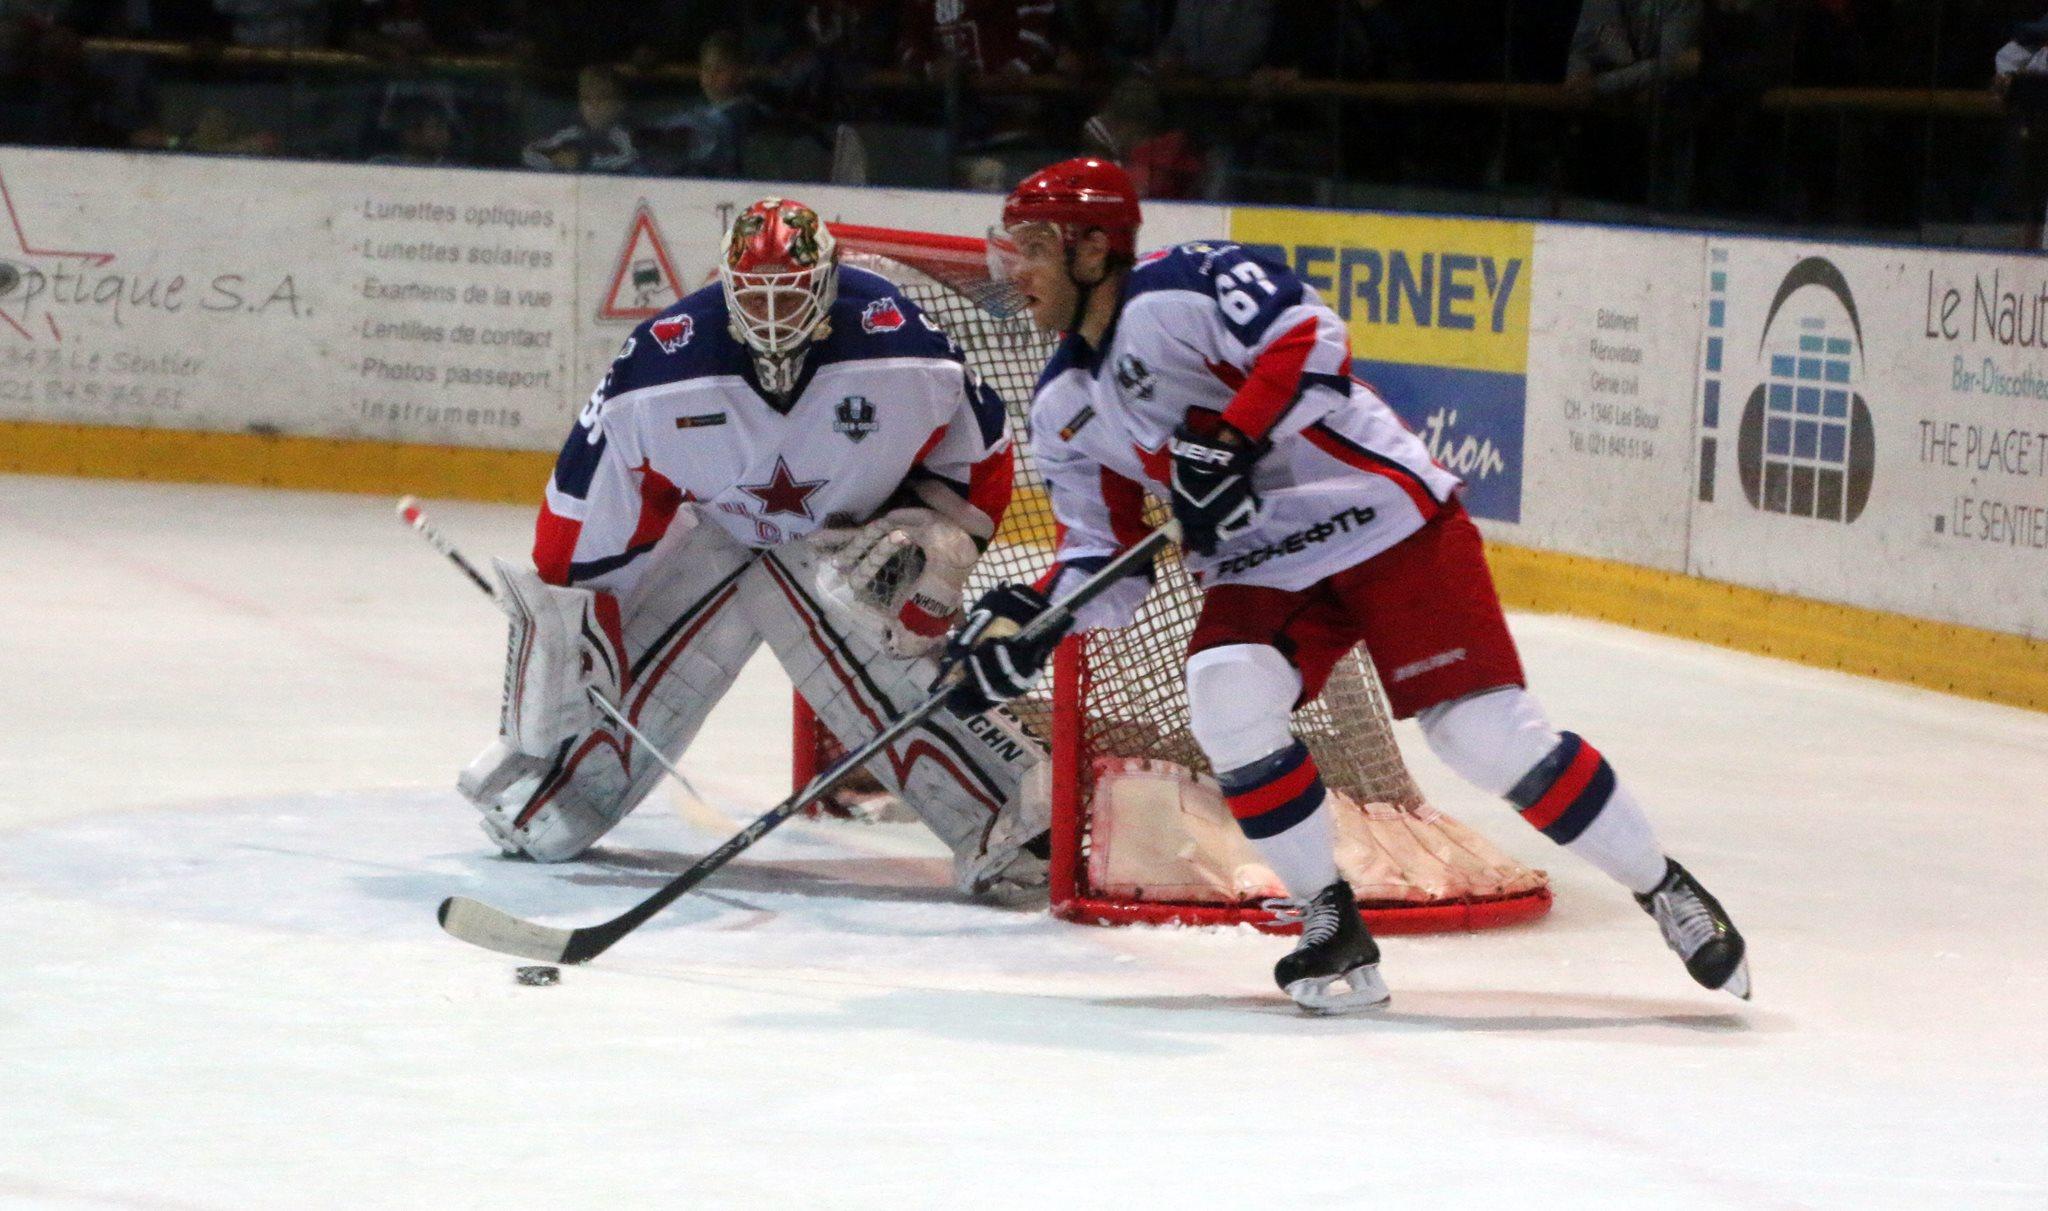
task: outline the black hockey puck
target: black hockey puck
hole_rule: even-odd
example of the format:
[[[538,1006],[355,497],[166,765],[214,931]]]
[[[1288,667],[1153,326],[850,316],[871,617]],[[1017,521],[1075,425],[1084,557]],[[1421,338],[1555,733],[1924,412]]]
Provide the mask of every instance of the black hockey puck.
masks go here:
[[[516,969],[515,976],[518,984],[534,986],[550,986],[558,984],[560,979],[560,969],[555,966],[522,966]]]

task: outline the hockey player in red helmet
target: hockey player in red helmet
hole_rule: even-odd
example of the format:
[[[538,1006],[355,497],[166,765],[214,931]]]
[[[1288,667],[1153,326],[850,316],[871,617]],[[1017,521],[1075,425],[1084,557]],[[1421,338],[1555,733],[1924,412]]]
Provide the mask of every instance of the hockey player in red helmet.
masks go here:
[[[992,234],[991,247],[998,255],[997,272],[1018,287],[1026,307],[1043,329],[1076,331],[1091,300],[1133,263],[1141,217],[1137,191],[1128,174],[1114,162],[1088,156],[1060,162],[1030,175],[1014,189],[1004,205],[1001,230]],[[1099,234],[1101,256],[1077,267],[1077,254],[1083,242]]]
[[[1203,601],[1185,665],[1191,728],[1245,834],[1306,909],[1301,943],[1275,967],[1276,981],[1305,1009],[1330,1013],[1387,1004],[1379,953],[1334,862],[1332,817],[1315,759],[1291,729],[1292,710],[1316,697],[1340,657],[1364,642],[1397,718],[1416,717],[1433,752],[1469,782],[1509,800],[1529,824],[1633,891],[1700,985],[1748,996],[1745,943],[1720,906],[1686,870],[1665,856],[1636,797],[1590,742],[1554,728],[1526,684],[1458,478],[1439,464],[1373,389],[1352,377],[1348,327],[1293,271],[1226,240],[1197,241],[1136,256],[1139,210],[1130,180],[1112,163],[1084,158],[1056,164],[1026,179],[1007,200],[997,240],[1012,285],[1040,328],[1065,332],[1035,390],[1028,434],[1061,534],[1052,570],[1035,585],[1006,584],[982,596],[948,653],[965,671],[951,705],[969,714],[1030,687],[1058,639],[1015,636],[1071,578],[1085,575],[1146,533],[1145,495],[1170,502]],[[1148,587],[1135,579],[1077,610],[1076,627],[1122,627],[1133,619]]]

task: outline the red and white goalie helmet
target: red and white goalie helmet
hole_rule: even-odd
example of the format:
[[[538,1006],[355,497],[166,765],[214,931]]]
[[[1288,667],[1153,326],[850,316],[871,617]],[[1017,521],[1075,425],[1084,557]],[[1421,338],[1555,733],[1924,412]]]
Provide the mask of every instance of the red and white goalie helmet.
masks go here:
[[[794,389],[809,342],[825,335],[825,321],[837,295],[838,253],[835,238],[814,210],[799,202],[769,196],[753,204],[733,220],[718,269],[734,334],[751,349],[762,388],[780,396]]]

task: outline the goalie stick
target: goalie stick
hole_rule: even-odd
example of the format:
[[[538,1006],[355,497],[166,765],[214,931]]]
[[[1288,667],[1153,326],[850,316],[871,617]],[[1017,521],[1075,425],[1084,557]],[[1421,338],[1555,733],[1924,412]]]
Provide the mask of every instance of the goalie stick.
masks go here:
[[[715,872],[841,782],[943,706],[951,684],[946,684],[812,780],[811,784],[776,805],[647,898],[611,920],[578,928],[557,928],[521,919],[464,895],[453,895],[440,906],[440,927],[476,947],[551,963],[588,963]],[[1168,522],[1130,546],[1019,632],[1023,640],[1043,634],[1073,617],[1073,612],[1142,566],[1178,536],[1178,526]]]
[[[398,502],[398,515],[435,549],[445,556],[489,598],[503,609],[503,603],[497,591],[466,557],[427,520],[416,498],[407,495]],[[698,801],[708,802],[687,777],[610,702],[592,688],[587,692],[591,702],[634,741],[649,752],[661,767]]]
[[[398,501],[397,514],[431,546],[446,557],[482,591],[495,602],[498,594],[486,577],[427,520],[416,497],[407,496]]]
[[[561,928],[530,922],[468,897],[452,896],[441,904],[437,916],[444,930],[454,937],[480,947],[545,962],[580,964],[595,958],[813,802],[830,792],[876,755],[942,707],[952,687],[949,681],[865,743],[699,860],[641,902],[611,920],[585,927]],[[1076,611],[1130,573],[1148,565],[1159,550],[1178,539],[1178,526],[1170,521],[1119,554],[1060,601],[1054,603],[1017,633],[1021,640],[1033,639],[1070,620]],[[443,550],[461,562],[451,547]]]

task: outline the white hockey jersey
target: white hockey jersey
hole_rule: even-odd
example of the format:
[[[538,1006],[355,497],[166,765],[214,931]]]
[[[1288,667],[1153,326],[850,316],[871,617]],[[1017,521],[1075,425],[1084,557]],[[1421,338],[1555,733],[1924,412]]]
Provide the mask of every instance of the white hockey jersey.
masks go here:
[[[1169,499],[1169,438],[1192,410],[1208,409],[1246,434],[1273,444],[1253,468],[1253,486],[1263,502],[1253,526],[1225,538],[1213,555],[1187,557],[1197,581],[1300,589],[1374,556],[1419,529],[1461,486],[1370,387],[1352,378],[1348,335],[1342,320],[1287,268],[1257,259],[1234,243],[1195,242],[1145,254],[1127,278],[1118,316],[1098,349],[1069,334],[1041,374],[1031,413],[1030,446],[1062,531],[1056,564],[1041,585],[1057,599],[1067,573],[1086,574],[1144,534],[1144,494]],[[1091,602],[1079,619],[1084,627],[1118,627],[1131,621],[1145,589],[1135,582]]]
[[[634,330],[561,449],[537,524],[534,562],[544,580],[626,592],[639,575],[640,563],[683,509],[755,549],[777,546],[825,526],[863,523],[885,508],[914,476],[937,477],[979,512],[970,528],[991,535],[1009,501],[1013,466],[1001,400],[969,371],[952,339],[880,275],[846,266],[826,334],[815,340],[786,411],[759,390],[749,351],[730,331],[723,293],[716,284],[699,290]]]

